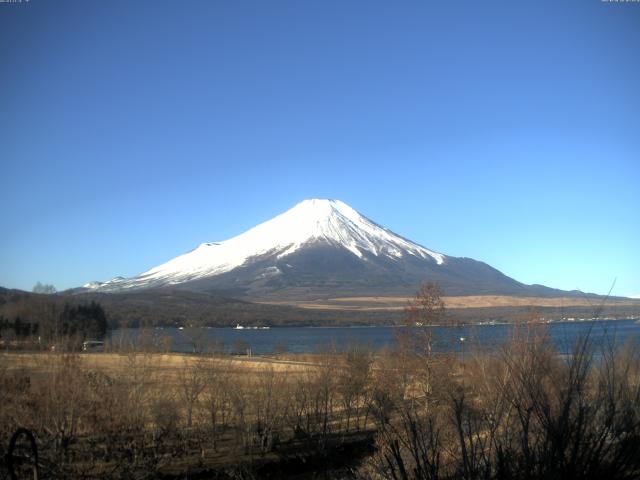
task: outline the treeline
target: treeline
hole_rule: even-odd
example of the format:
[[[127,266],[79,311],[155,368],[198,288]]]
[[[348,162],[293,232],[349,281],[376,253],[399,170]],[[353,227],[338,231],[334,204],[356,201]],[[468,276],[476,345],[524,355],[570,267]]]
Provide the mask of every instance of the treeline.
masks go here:
[[[13,337],[22,339],[37,335],[39,330],[39,323],[35,322],[23,322],[19,316],[12,320],[11,320],[0,315],[0,340],[10,332],[13,333]]]
[[[93,301],[85,303],[70,303],[67,298],[48,295],[40,295],[24,294],[11,297],[0,304],[0,339],[5,345],[9,342],[23,342],[29,340],[33,343],[37,341],[47,343],[64,338],[73,338],[80,342],[88,339],[102,339],[105,335],[109,326],[104,309],[99,303]]]
[[[255,303],[217,295],[169,288],[123,293],[88,293],[77,296],[85,301],[93,300],[99,302],[105,309],[111,322],[122,327],[188,326],[193,327],[203,326],[224,327],[234,326],[239,323],[243,325],[272,326],[323,326],[393,324],[402,320],[402,312],[341,311],[305,309],[291,306]]]
[[[91,293],[73,297],[83,301],[97,301],[104,307],[111,323],[122,327],[189,326],[195,327],[202,326],[225,327],[234,326],[238,323],[243,325],[286,326],[336,326],[405,324],[406,320],[404,311],[362,311],[307,309],[289,306],[254,303],[210,294],[172,289],[160,289],[120,294]],[[482,308],[448,309],[446,315],[452,323],[474,323],[491,320],[510,323],[520,316],[529,316],[532,307],[486,307]],[[591,307],[535,307],[539,317],[559,319],[563,317],[592,318],[595,310]],[[604,317],[610,316],[619,318],[630,315],[640,315],[640,307],[619,305],[599,308],[599,316]]]
[[[5,444],[13,429],[23,425],[36,433],[47,478],[182,478],[198,474],[202,478],[285,478],[283,471],[294,463],[307,473],[329,478],[416,480],[589,479],[634,479],[640,476],[640,347],[636,342],[619,349],[612,343],[596,347],[588,337],[576,344],[572,355],[559,358],[543,328],[523,326],[505,346],[491,354],[434,355],[428,328],[421,335],[401,335],[394,349],[375,352],[357,345],[342,354],[326,353],[314,356],[309,363],[293,365],[242,362],[227,356],[176,356],[130,351],[93,358],[68,354],[41,354],[33,369],[0,368],[1,440]],[[348,469],[339,453],[350,452]],[[352,450],[353,444],[363,444],[370,449]]]
[[[24,292],[18,293],[0,290],[0,314],[13,321],[15,314],[4,313],[6,309],[15,310],[17,304],[23,309],[40,312],[47,317],[49,309],[42,305],[53,303],[63,308],[65,302],[74,305],[96,302],[102,306],[106,314],[109,328],[128,327],[205,327],[229,327],[237,324],[259,326],[336,326],[405,324],[406,319],[403,311],[351,311],[306,309],[289,306],[254,303],[208,293],[192,292],[169,288],[125,293],[85,293],[77,295],[62,294],[54,295],[36,295]],[[496,307],[483,308],[448,309],[446,315],[451,323],[474,323],[491,320],[509,323],[521,316],[530,315],[531,307]],[[536,312],[539,317],[558,319],[564,317],[590,318],[594,316],[594,308],[586,307],[561,308],[557,307],[536,307]],[[619,305],[599,308],[599,316],[623,317],[640,314],[639,307]],[[32,321],[23,315],[20,320],[28,322]]]

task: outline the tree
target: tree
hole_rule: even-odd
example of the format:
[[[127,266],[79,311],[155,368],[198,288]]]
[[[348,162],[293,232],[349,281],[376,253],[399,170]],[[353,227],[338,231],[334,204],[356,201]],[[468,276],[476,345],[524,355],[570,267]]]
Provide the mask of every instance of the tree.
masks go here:
[[[194,410],[199,398],[207,386],[207,375],[206,360],[199,358],[192,362],[185,357],[183,365],[178,371],[178,393],[186,411],[186,425],[187,429],[191,429]]]
[[[416,295],[405,309],[405,324],[421,326],[442,324],[445,318],[445,305],[442,299],[442,291],[439,285],[433,282],[423,283]]]
[[[93,301],[89,304],[73,306],[69,304],[65,304],[61,317],[62,325],[62,335],[74,336],[78,335],[83,339],[89,338],[92,339],[102,339],[106,335],[108,324],[104,310],[99,303]]]
[[[213,449],[217,450],[219,440],[231,423],[234,406],[233,402],[234,396],[235,381],[238,379],[231,360],[228,358],[214,362],[210,362],[206,364],[206,379],[203,394],[203,404],[208,417],[211,430],[211,441]]]
[[[361,426],[360,421],[363,413],[365,417],[365,427],[366,425],[366,415],[369,405],[369,401],[372,367],[374,358],[371,349],[357,345],[353,345],[344,353],[344,366],[337,372],[337,390],[340,395],[346,418],[346,430],[348,431],[350,427],[350,422],[352,418],[355,420],[355,428],[359,431]]]
[[[33,290],[34,293],[43,294],[53,294],[57,292],[57,291],[54,285],[48,284],[43,284],[39,281],[34,285]]]

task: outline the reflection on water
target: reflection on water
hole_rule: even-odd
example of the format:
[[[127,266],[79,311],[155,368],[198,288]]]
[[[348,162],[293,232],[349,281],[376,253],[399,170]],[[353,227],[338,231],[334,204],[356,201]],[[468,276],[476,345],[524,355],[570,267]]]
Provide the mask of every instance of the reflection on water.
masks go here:
[[[191,328],[121,329],[111,332],[110,341],[114,346],[135,345],[176,352],[217,351],[235,353],[270,354],[280,352],[311,353],[333,348],[339,351],[352,344],[363,344],[378,349],[395,344],[398,330],[408,330],[411,334],[424,329],[400,327],[332,327],[322,328],[300,327],[281,327],[261,330],[225,328]],[[609,320],[556,323],[531,327],[546,329],[559,352],[568,353],[577,339],[589,334],[596,346],[613,343],[621,345],[628,341],[640,342],[640,325],[632,320]],[[460,337],[464,338],[465,351],[496,349],[513,335],[514,326],[501,324],[454,327],[431,327],[435,351],[461,351]]]

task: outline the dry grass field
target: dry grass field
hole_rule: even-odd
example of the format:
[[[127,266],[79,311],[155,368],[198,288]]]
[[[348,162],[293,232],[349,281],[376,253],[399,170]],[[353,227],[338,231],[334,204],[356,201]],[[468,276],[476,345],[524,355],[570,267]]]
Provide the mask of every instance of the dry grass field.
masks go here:
[[[244,373],[253,372],[259,372],[266,369],[273,369],[279,372],[297,371],[309,368],[306,364],[313,365],[313,356],[305,356],[298,359],[292,356],[285,357],[289,360],[281,360],[275,357],[236,357],[232,358],[202,357],[177,353],[161,353],[150,355],[142,353],[83,353],[77,355],[85,367],[113,371],[117,371],[125,367],[130,360],[131,355],[144,356],[149,358],[149,366],[160,371],[165,370],[170,370],[185,366],[190,366],[199,361],[209,362],[213,365],[230,365]],[[0,362],[10,368],[47,368],[51,358],[55,358],[59,355],[53,353],[45,352],[43,353],[0,353]]]
[[[637,343],[598,352],[588,338],[577,344],[573,355],[557,356],[544,325],[521,325],[503,346],[490,353],[469,351],[466,357],[455,354],[433,354],[430,331],[398,337],[397,349],[376,351],[356,346],[343,353],[263,357],[207,356],[128,351],[99,353],[0,353],[0,450],[7,451],[8,438],[19,428],[28,428],[37,438],[42,478],[65,479],[79,478],[156,479],[201,478],[250,480],[268,478],[380,480],[492,480],[550,478],[589,480],[600,478],[631,480],[640,476],[640,350]],[[0,479],[8,473],[0,461]]]
[[[350,425],[344,426],[345,406],[337,402],[336,389],[342,359],[328,355],[284,355],[276,357],[219,357],[130,351],[115,353],[16,352],[0,354],[0,400],[5,405],[0,414],[0,450],[5,450],[8,438],[18,427],[26,427],[36,435],[47,478],[184,478],[184,472],[198,473],[205,478],[262,478],[261,474],[247,477],[246,468],[263,472],[281,468],[282,459],[293,463],[293,470],[306,469],[314,462],[326,462],[326,457],[338,444],[344,453],[364,440],[371,444],[371,433],[360,432],[365,423],[362,409],[349,413]],[[337,460],[326,468],[336,468],[342,460]],[[0,480],[6,474],[0,461]],[[353,459],[345,456],[345,463]]]
[[[640,301],[633,299],[610,299],[603,301],[591,298],[577,297],[559,297],[555,298],[504,296],[494,295],[484,295],[482,296],[457,296],[443,297],[446,308],[454,309],[502,307],[584,307],[607,306],[611,307],[620,306],[640,306]],[[375,311],[402,311],[413,298],[408,297],[376,296],[378,297],[342,297],[309,301],[265,301],[260,303],[276,305],[290,305],[307,309],[330,310]]]

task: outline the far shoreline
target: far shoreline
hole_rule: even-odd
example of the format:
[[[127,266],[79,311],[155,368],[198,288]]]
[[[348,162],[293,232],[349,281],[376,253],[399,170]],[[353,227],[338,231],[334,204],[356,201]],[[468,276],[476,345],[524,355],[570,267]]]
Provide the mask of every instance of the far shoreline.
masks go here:
[[[526,321],[496,321],[464,322],[456,324],[441,324],[419,325],[395,324],[380,324],[364,325],[360,324],[348,325],[271,325],[265,330],[297,329],[303,328],[310,329],[353,329],[386,328],[449,328],[504,325],[547,325],[565,323],[610,322],[623,321],[640,321],[640,314],[631,316],[611,318],[612,317],[601,318],[595,317],[589,318],[563,319],[536,320]],[[242,331],[259,332],[266,329],[262,328],[253,328],[253,326],[246,326],[238,330],[234,326],[188,325],[159,325],[157,326],[146,326],[118,327],[109,331],[149,329],[155,330],[170,329],[201,329],[234,330]]]

